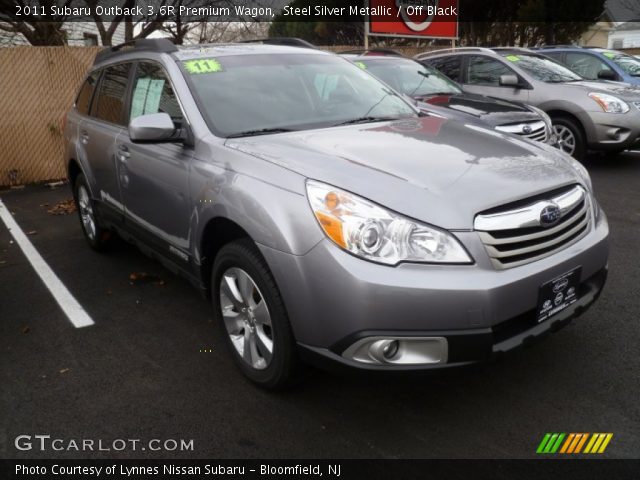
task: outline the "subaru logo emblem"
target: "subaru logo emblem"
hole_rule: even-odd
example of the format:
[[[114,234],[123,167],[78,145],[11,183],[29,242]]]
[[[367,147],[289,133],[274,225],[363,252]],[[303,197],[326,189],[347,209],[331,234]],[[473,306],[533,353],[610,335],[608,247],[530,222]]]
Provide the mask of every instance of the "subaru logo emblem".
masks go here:
[[[541,226],[546,227],[552,226],[557,223],[560,219],[562,214],[560,209],[558,205],[554,203],[550,203],[541,210],[539,221]]]
[[[522,128],[522,132],[527,135],[531,133],[532,133],[532,127],[528,125],[524,125]]]

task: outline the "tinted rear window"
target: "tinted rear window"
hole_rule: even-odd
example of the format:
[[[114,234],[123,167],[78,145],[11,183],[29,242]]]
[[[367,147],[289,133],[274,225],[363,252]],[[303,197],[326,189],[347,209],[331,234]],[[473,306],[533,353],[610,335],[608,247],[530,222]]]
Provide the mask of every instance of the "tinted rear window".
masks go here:
[[[124,113],[125,101],[127,82],[131,64],[120,64],[106,68],[101,82],[99,93],[97,99],[94,103],[93,115],[102,120],[112,123],[123,125],[125,124]]]
[[[424,62],[440,71],[445,75],[451,79],[455,81],[459,81],[460,77],[461,61],[461,57],[451,56],[432,59],[428,59],[424,60]]]
[[[76,107],[79,112],[85,115],[89,113],[90,104],[99,78],[99,72],[93,72],[87,79],[83,85],[80,91],[76,100]]]

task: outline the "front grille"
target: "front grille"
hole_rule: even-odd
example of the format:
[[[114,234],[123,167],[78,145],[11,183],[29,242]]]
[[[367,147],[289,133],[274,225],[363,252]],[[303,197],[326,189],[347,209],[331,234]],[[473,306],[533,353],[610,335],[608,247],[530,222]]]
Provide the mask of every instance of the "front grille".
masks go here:
[[[535,141],[546,142],[548,139],[548,130],[545,123],[542,121],[537,121],[533,122],[527,122],[515,124],[497,126],[496,130],[507,133],[515,134],[529,139]]]
[[[537,199],[518,207],[502,211],[491,210],[491,213],[481,214],[476,217],[474,225],[495,267],[501,269],[511,268],[543,258],[559,251],[580,240],[588,232],[591,218],[591,203],[585,190],[580,186],[573,186],[562,191],[551,194],[544,200]],[[541,220],[542,212],[549,206],[558,209],[560,217],[555,223],[549,226],[543,225]]]

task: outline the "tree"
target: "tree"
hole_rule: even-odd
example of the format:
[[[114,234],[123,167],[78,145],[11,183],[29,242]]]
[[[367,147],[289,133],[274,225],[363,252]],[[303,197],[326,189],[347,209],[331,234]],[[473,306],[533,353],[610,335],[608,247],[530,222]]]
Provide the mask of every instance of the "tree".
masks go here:
[[[18,22],[15,16],[16,6],[25,6],[26,2],[19,0],[15,2],[8,0],[0,0],[0,21],[0,32],[4,32],[7,37],[14,37],[21,34],[31,45],[39,46],[48,45],[57,45],[61,46],[67,44],[67,39],[63,27],[68,18],[64,15],[49,16],[44,17],[51,21],[43,22],[42,17],[33,13],[43,11],[50,12],[50,6],[69,6],[73,0],[58,1],[54,0],[41,0],[28,2],[28,5],[36,7],[35,9],[31,10],[25,15],[23,11]]]
[[[478,2],[474,0],[460,0],[460,11],[462,18],[460,26],[460,40],[463,45],[505,46],[509,45],[532,46],[546,44],[571,43],[578,39],[589,26],[596,22],[604,10],[604,0],[496,0],[489,2]]]
[[[123,13],[118,15],[107,17],[103,15],[99,15],[96,7],[101,3],[97,0],[84,0],[84,2],[91,10],[91,17],[95,24],[101,38],[102,45],[108,46],[112,45],[113,37],[119,27],[124,24],[125,36],[125,41],[130,41],[137,38],[144,38],[160,28],[163,22],[168,18],[166,14],[162,14],[160,9],[155,9],[154,14],[148,15],[144,4],[149,2],[141,2],[134,0],[122,0],[119,2],[112,2],[112,6],[117,6],[123,9],[133,9],[139,2],[143,7],[144,14],[140,17],[135,18],[129,15]],[[164,0],[157,5],[160,6],[173,5],[179,2],[177,0],[170,2]]]
[[[290,21],[281,13],[275,17],[269,31],[269,37],[297,37],[319,45],[361,45],[364,33],[364,16],[349,16],[337,21],[333,18],[319,18],[313,21],[295,22]],[[293,8],[313,7],[319,3],[314,0],[295,0],[289,4]],[[335,7],[344,7],[345,3],[341,0],[326,0],[321,4],[330,8]]]

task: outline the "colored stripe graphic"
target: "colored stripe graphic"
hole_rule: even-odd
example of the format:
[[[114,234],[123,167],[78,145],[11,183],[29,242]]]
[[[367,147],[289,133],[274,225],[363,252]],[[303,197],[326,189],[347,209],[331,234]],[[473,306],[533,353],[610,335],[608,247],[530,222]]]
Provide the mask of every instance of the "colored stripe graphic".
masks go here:
[[[553,454],[557,453],[564,454],[580,454],[578,453],[592,454],[596,453],[600,454],[604,452],[613,436],[613,433],[596,433],[592,434],[586,433],[546,433],[543,438],[538,447],[535,453],[542,454]]]

